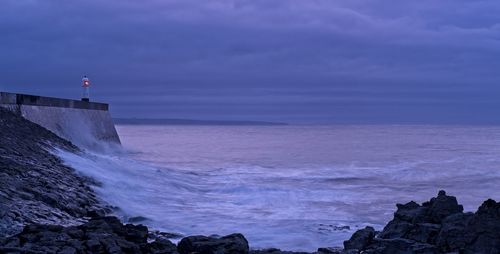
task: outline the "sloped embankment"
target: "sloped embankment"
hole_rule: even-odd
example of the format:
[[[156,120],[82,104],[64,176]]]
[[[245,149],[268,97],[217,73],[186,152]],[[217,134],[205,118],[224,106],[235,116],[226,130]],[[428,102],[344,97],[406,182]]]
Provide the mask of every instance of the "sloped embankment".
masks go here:
[[[69,142],[60,138],[51,132],[40,126],[31,122],[8,110],[0,108],[0,236],[8,235],[19,232],[24,225],[34,223],[68,225],[81,222],[81,218],[97,211],[103,210],[104,206],[100,204],[95,194],[88,186],[93,181],[77,175],[74,170],[64,165],[60,159],[50,153],[50,149],[58,148],[78,152],[78,148]]]

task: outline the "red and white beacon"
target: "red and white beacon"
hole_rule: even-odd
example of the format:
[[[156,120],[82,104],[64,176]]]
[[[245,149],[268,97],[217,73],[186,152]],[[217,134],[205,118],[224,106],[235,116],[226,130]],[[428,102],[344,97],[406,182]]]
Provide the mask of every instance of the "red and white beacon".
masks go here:
[[[83,92],[82,99],[80,100],[88,102],[90,101],[89,96],[89,92],[90,82],[86,75],[82,78],[82,82]]]

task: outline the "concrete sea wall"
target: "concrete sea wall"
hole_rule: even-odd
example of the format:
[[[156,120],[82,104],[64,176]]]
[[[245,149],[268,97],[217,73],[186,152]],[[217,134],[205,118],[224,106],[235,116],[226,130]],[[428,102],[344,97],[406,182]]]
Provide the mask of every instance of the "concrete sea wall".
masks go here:
[[[0,106],[11,110],[22,116],[26,119],[40,125],[61,137],[72,142],[77,145],[86,147],[90,146],[97,141],[104,141],[116,144],[120,144],[120,140],[111,117],[108,104],[56,98],[19,94],[0,92]]]

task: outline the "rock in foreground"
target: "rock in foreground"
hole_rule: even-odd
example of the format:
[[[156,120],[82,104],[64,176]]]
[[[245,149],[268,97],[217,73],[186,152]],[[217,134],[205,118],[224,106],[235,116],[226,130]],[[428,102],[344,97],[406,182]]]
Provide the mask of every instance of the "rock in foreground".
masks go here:
[[[155,239],[148,239],[148,228],[142,225],[122,224],[118,218],[110,216],[106,217],[94,218],[82,225],[66,227],[55,225],[42,225],[36,224],[26,226],[21,233],[0,241],[0,253],[62,253],[66,254],[87,253],[119,253],[174,254],[249,254],[248,242],[242,234],[234,234],[218,238],[201,236],[193,236],[182,239],[178,246],[166,239],[159,238]]]
[[[189,254],[193,253],[206,254],[218,253],[231,254],[247,254],[249,251],[249,247],[248,242],[243,235],[239,234],[234,234],[218,238],[202,236],[193,236],[187,237],[181,240],[178,245],[178,250],[180,254]]]
[[[387,224],[381,233],[374,237],[372,229],[363,229],[356,232],[348,241],[344,242],[344,249],[361,253],[383,254],[388,253],[427,253],[431,254],[438,253],[491,254],[500,253],[500,204],[492,200],[485,201],[476,213],[463,213],[463,207],[459,205],[455,197],[446,195],[445,191],[440,191],[438,196],[420,205],[412,201],[404,205],[398,204],[398,208],[394,215],[394,219]]]
[[[440,191],[437,197],[420,205],[412,201],[404,205],[398,204],[394,217],[381,232],[377,233],[373,228],[367,227],[356,232],[344,244],[345,249],[335,248],[319,248],[316,254],[354,254],[358,253],[375,254],[395,254],[399,253],[412,254],[460,253],[469,254],[500,254],[500,204],[492,200],[485,201],[476,213],[463,213],[463,208],[457,202],[455,197],[446,195],[445,191]],[[0,241],[0,253],[145,253],[186,254],[308,254],[303,252],[288,252],[277,249],[249,250],[249,243],[242,234],[234,234],[222,237],[191,236],[183,238],[177,246],[165,238],[148,239],[148,228],[141,225],[122,224],[116,217],[97,217],[82,225],[65,227],[54,225],[27,225],[21,233]]]
[[[44,225],[32,225],[26,226],[22,232],[1,242],[0,253],[63,253],[67,254],[78,253],[170,253],[177,253],[177,247],[169,241],[164,239],[156,239],[155,241],[148,243],[148,228],[141,225],[124,225],[115,217],[103,217],[92,219],[86,223],[79,226],[72,226],[68,227]]]

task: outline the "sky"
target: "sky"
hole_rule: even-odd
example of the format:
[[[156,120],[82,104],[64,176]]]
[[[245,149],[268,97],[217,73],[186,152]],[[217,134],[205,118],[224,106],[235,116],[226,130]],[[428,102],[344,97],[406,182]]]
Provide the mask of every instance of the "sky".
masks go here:
[[[0,0],[0,90],[5,91],[78,99],[81,95],[81,77],[86,74],[92,82],[91,100],[110,103],[112,116],[122,118],[177,118],[211,120],[256,120],[301,123],[441,123],[500,124],[500,0],[410,0],[154,0]]]

